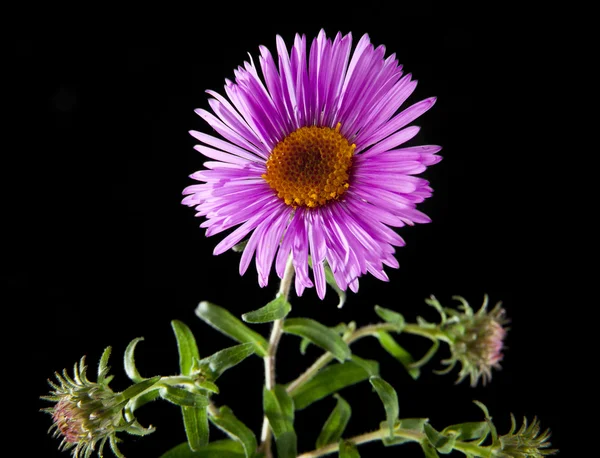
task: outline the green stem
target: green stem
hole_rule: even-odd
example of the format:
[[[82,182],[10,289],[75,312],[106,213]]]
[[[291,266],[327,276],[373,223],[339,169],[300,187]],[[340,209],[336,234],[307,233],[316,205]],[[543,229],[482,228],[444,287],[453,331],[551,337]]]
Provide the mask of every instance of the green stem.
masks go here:
[[[273,389],[276,383],[276,373],[275,369],[276,363],[276,354],[280,339],[283,332],[283,319],[273,321],[267,354],[264,358],[265,376],[265,385],[268,390]],[[293,264],[291,255],[287,263],[284,275],[281,281],[279,290],[277,297],[283,296],[287,301],[295,271]],[[259,450],[263,452],[266,458],[272,458],[272,449],[271,451],[272,436],[266,415],[263,419],[261,435],[261,442]]]
[[[381,440],[389,435],[389,429],[386,428],[356,436],[346,440],[356,445],[358,445],[377,440]],[[296,458],[315,458],[334,453],[339,450],[339,442],[331,443],[312,451],[301,454]],[[425,435],[412,430],[395,429],[394,432],[394,437],[404,438],[418,442],[419,442],[425,439]]]
[[[489,458],[493,456],[489,446],[480,446],[471,442],[456,441],[453,449],[467,453],[478,458]],[[346,440],[356,445],[383,439],[389,436],[389,429],[385,428],[379,430],[362,434]],[[331,443],[309,452],[298,455],[297,458],[315,458],[335,453],[339,450],[339,442]],[[401,438],[420,443],[427,440],[426,434],[408,429],[398,428],[394,430],[394,438]]]

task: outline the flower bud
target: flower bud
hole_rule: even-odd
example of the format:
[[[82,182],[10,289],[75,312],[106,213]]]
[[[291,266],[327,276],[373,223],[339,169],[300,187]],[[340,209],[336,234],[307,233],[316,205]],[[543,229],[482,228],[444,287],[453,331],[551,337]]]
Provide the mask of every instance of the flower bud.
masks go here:
[[[445,372],[449,371],[455,366],[457,362],[461,364],[461,368],[457,382],[458,384],[469,375],[471,386],[476,386],[480,378],[484,385],[491,379],[491,369],[500,369],[500,362],[503,356],[504,341],[507,329],[503,326],[509,322],[505,317],[505,311],[499,302],[491,311],[487,312],[488,298],[486,294],[482,307],[475,313],[463,297],[454,297],[461,301],[460,312],[453,309],[444,309],[452,317],[443,324],[442,330],[450,343],[451,357],[442,362],[449,366]]]

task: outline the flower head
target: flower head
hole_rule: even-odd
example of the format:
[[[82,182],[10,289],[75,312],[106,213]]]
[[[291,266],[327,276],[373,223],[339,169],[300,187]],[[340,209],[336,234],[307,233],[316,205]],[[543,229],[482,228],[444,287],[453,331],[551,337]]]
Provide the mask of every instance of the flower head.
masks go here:
[[[539,458],[556,454],[559,450],[552,449],[548,449],[552,444],[548,441],[551,433],[548,429],[542,433],[539,422],[536,417],[529,425],[525,417],[522,425],[516,432],[516,422],[515,418],[511,413],[511,428],[508,433],[499,437],[497,442],[494,447],[494,456],[502,458]]]
[[[141,389],[152,384],[152,379],[122,393],[114,393],[108,385],[113,376],[107,377],[108,371],[107,363],[110,347],[105,351],[100,363],[97,382],[91,382],[87,377],[87,368],[84,357],[74,366],[73,377],[68,376],[66,369],[61,374],[55,373],[58,384],[48,380],[53,390],[49,396],[43,396],[42,399],[55,402],[54,406],[42,410],[50,414],[53,421],[50,431],[54,431],[53,436],[62,438],[60,446],[61,450],[71,450],[74,457],[90,457],[99,445],[97,452],[101,458],[105,444],[108,440],[115,456],[122,457],[117,447],[118,438],[115,433],[124,431],[139,435],[146,434],[153,431],[152,427],[144,430],[133,418],[126,420],[123,415],[123,410],[130,398]]]
[[[509,322],[505,317],[505,311],[501,306],[501,301],[490,311],[487,310],[488,298],[486,294],[482,307],[475,313],[463,297],[455,296],[461,302],[460,311],[447,308],[443,310],[451,316],[442,326],[442,330],[450,343],[451,357],[442,363],[449,365],[445,372],[450,371],[458,362],[462,366],[457,380],[458,384],[469,375],[472,386],[476,386],[481,377],[484,385],[491,379],[491,368],[499,369],[503,355],[504,341],[507,329],[503,326]]]
[[[248,237],[240,264],[240,273],[244,274],[254,256],[260,285],[266,286],[273,262],[279,277],[283,277],[287,259],[291,255],[294,263],[296,292],[300,295],[305,288],[315,286],[320,298],[325,294],[325,264],[329,265],[338,287],[358,291],[358,277],[368,272],[382,280],[388,280],[383,266],[398,268],[394,247],[405,245],[403,239],[390,228],[429,222],[429,218],[416,209],[416,205],[432,194],[427,180],[413,176],[439,161],[439,146],[400,147],[416,135],[420,128],[406,126],[430,108],[436,98],[426,99],[398,112],[417,85],[410,74],[404,74],[394,55],[386,57],[383,45],[375,48],[365,34],[352,51],[352,34],[329,39],[322,30],[307,49],[307,37],[297,35],[289,53],[281,37],[277,37],[277,55],[275,59],[266,47],[260,47],[259,69],[251,59],[234,72],[235,81],[226,80],[225,91],[227,98],[213,91],[207,91],[212,97],[209,101],[213,113],[201,109],[196,111],[221,137],[191,131],[200,144],[195,148],[211,160],[203,164],[207,168],[190,176],[201,183],[185,188],[183,204],[195,207],[197,215],[207,218],[201,225],[209,236],[235,228],[215,248],[214,253],[219,255]],[[309,255],[312,262],[313,276],[309,275]]]

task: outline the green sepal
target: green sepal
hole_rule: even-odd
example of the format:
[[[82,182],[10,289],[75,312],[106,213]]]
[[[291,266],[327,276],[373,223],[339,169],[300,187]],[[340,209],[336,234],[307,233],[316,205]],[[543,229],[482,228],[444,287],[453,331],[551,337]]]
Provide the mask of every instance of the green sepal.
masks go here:
[[[440,433],[436,430],[427,422],[424,426],[424,431],[430,443],[435,447],[437,451],[443,454],[447,454],[451,453],[454,448],[456,438],[453,436],[447,436]]]
[[[176,338],[179,355],[179,366],[182,375],[188,376],[192,374],[195,362],[200,358],[199,352],[194,335],[188,326],[179,320],[172,320],[171,325]]]
[[[338,442],[341,438],[350,419],[352,411],[350,404],[342,398],[338,393],[334,395],[337,401],[336,405],[327,419],[322,429],[316,442],[316,449],[320,448],[328,444]]]
[[[185,389],[167,385],[160,388],[160,396],[164,399],[179,406],[194,407],[198,408],[207,407],[209,403],[208,397],[200,394],[191,392]]]
[[[375,310],[376,314],[385,321],[396,326],[395,332],[401,332],[405,325],[405,320],[403,316],[399,313],[389,309],[376,305]]]
[[[347,343],[335,331],[312,319],[306,318],[290,318],[284,322],[283,328],[284,332],[300,336],[309,340],[316,345],[333,354],[333,356],[341,362],[349,359],[351,355],[350,349]]]
[[[345,440],[340,442],[339,447],[339,458],[361,458],[357,448],[355,444],[349,441]]]
[[[109,346],[104,350],[99,362],[97,373],[97,382],[100,384],[108,384],[112,380],[113,376],[107,376],[110,369],[108,365],[108,361],[111,353],[112,348]]]
[[[213,380],[216,380],[224,372],[228,369],[238,364],[255,352],[255,345],[252,343],[243,343],[238,345],[221,350],[208,357],[202,359],[197,362],[198,366],[203,373]]]
[[[412,366],[415,361],[411,354],[397,343],[395,339],[388,333],[384,331],[378,331],[375,335],[381,345],[386,351],[403,365],[411,377],[416,381],[420,375],[420,369]]]
[[[291,310],[291,306],[284,296],[279,296],[261,308],[244,314],[242,316],[243,321],[250,323],[266,323],[285,318]]]
[[[215,441],[201,447],[196,451],[192,451],[189,446],[188,442],[184,442],[174,447],[159,457],[162,458],[245,458],[244,450],[241,444],[235,440],[225,440]]]
[[[149,379],[146,379],[129,387],[120,394],[122,397],[123,401],[128,401],[132,398],[137,396],[143,392],[149,389],[158,382],[161,378],[159,375]]]
[[[245,248],[248,243],[249,239],[247,239],[235,245],[230,249],[233,251],[239,253],[243,252]]]
[[[332,287],[339,297],[339,301],[337,307],[342,308],[345,303],[346,299],[346,292],[339,287],[336,281],[332,271],[329,265],[325,261],[324,266],[325,278],[327,283]]]
[[[489,426],[487,422],[484,421],[480,422],[469,422],[447,426],[440,434],[454,436],[456,440],[466,441],[477,440],[483,441],[489,433]]]
[[[389,438],[393,437],[394,426],[399,416],[399,406],[397,393],[393,387],[379,376],[370,376],[369,381],[374,388],[383,403],[386,414],[386,419],[389,432]]]
[[[226,335],[241,343],[253,343],[257,354],[262,357],[266,357],[268,345],[267,341],[263,336],[252,330],[245,325],[238,319],[225,309],[221,307],[205,301],[199,304],[195,311],[196,315],[205,322]]]
[[[294,402],[282,385],[276,385],[272,390],[268,390],[265,386],[263,390],[263,407],[265,415],[269,421],[269,423],[276,439],[285,432],[294,431]]]
[[[223,431],[233,439],[241,443],[244,449],[246,458],[250,458],[255,454],[257,447],[257,441],[253,432],[242,422],[235,416],[230,408],[226,406],[222,406],[219,410],[219,414],[211,414],[209,419],[215,426]]]
[[[124,368],[127,375],[131,380],[137,383],[146,379],[140,375],[136,367],[135,363],[134,352],[136,347],[139,342],[144,340],[143,337],[139,337],[132,340],[128,345],[125,351],[124,356]]]
[[[276,438],[277,456],[279,458],[297,458],[297,436],[295,431],[287,431]]]
[[[209,438],[209,428],[207,415],[207,411],[205,407],[190,407],[182,406],[181,408],[186,435],[190,449],[195,451],[208,444]]]
[[[313,403],[346,387],[368,379],[373,374],[370,372],[378,372],[378,364],[376,361],[364,360],[359,358],[360,364],[356,362],[354,355],[352,360],[341,363],[333,364],[324,368],[311,379],[292,393],[292,397],[294,401],[296,410],[301,410]],[[371,367],[370,371],[365,369],[365,367]]]

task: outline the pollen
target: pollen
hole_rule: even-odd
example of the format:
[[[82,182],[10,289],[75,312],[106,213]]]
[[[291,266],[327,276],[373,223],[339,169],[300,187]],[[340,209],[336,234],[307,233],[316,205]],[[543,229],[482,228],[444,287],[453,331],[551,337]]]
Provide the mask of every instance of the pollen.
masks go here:
[[[295,207],[306,207],[313,208],[322,206],[333,200],[339,199],[349,187],[349,175],[353,156],[356,145],[350,143],[340,132],[341,126],[338,122],[336,128],[313,126],[301,127],[287,136],[274,147],[266,163],[267,171],[262,176],[282,200],[288,205]]]

